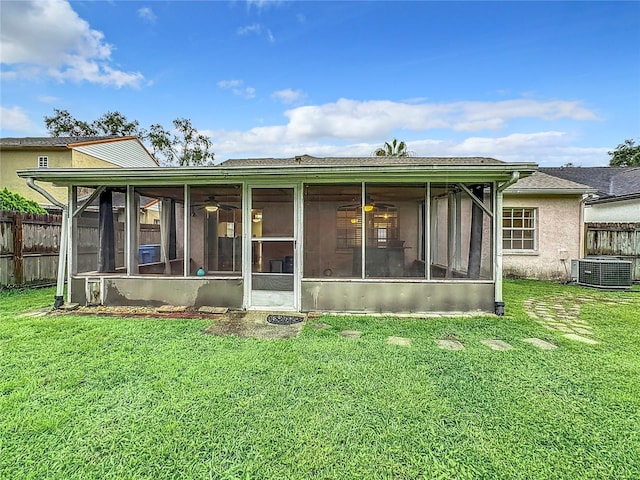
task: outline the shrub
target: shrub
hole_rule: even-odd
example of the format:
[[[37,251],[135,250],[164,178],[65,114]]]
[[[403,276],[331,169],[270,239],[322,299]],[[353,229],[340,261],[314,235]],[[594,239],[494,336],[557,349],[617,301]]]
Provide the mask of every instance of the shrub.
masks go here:
[[[48,212],[34,201],[27,199],[19,194],[11,192],[6,187],[0,191],[0,210],[23,212],[24,213],[45,214]]]

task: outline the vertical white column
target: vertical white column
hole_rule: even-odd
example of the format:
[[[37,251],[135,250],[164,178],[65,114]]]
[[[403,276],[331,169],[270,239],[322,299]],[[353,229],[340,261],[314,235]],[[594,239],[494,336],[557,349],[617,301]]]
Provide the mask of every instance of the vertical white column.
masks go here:
[[[128,185],[126,195],[126,222],[125,229],[126,233],[125,250],[125,261],[127,272],[127,277],[137,273],[137,262],[136,258],[137,242],[137,228],[138,216],[137,201],[135,197],[135,190],[132,185]]]
[[[496,182],[494,182],[493,190],[494,192],[494,205],[495,205],[493,218],[494,244],[494,273],[493,271],[495,288],[494,301],[496,302],[503,302],[502,287],[502,265],[503,261],[502,236],[502,215],[503,195],[502,190],[498,188]]]
[[[424,247],[425,257],[424,259],[425,263],[425,275],[427,280],[431,280],[431,267],[430,269],[431,261],[431,204],[431,184],[429,181],[426,186],[425,213],[424,217],[425,243]]]
[[[183,227],[183,253],[184,251],[183,260],[183,276],[188,276],[191,274],[190,269],[190,223],[191,219],[190,196],[190,189],[189,185],[185,184],[184,187]]]

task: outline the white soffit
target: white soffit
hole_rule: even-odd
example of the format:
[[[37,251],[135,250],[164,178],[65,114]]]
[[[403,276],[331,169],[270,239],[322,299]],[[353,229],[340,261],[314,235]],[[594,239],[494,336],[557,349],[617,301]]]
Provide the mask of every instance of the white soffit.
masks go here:
[[[158,167],[155,161],[142,145],[136,139],[122,139],[124,140],[111,141],[84,145],[72,146],[73,150],[83,153],[124,168],[154,167]]]

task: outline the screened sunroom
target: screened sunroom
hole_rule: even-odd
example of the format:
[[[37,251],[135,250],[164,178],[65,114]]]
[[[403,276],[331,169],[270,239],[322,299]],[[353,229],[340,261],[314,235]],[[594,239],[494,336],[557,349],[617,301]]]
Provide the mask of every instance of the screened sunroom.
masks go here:
[[[411,313],[481,311],[501,313],[501,192],[520,177],[532,174],[536,165],[481,158],[301,158],[229,160],[218,166],[203,168],[158,168],[153,171],[133,169],[82,169],[21,171],[20,175],[46,187],[46,182],[69,188],[66,261],[68,300],[82,304],[222,306],[237,309],[308,311]]]

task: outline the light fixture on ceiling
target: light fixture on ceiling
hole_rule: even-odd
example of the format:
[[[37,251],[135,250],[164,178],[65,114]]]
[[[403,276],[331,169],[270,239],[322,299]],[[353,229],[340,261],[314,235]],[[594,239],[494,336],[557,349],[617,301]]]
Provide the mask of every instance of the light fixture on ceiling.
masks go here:
[[[213,213],[218,211],[219,207],[217,204],[208,204],[204,206],[204,208],[205,210],[210,213]]]

